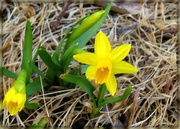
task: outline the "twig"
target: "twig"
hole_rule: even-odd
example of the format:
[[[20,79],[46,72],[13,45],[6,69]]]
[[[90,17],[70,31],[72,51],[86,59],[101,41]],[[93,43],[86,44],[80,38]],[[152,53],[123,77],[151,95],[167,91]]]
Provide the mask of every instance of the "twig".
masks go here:
[[[153,114],[151,114],[145,119],[141,121],[131,125],[130,127],[135,127],[139,126],[148,120],[156,111],[159,107],[158,107],[151,113]]]
[[[59,24],[61,19],[65,13],[68,8],[70,4],[70,2],[66,2],[66,3],[63,8],[58,17],[57,18],[56,22],[52,24],[53,29],[57,29],[57,28]]]
[[[167,30],[160,30],[154,33],[155,36],[161,35],[163,32],[163,35],[169,34],[173,34],[178,32],[178,29],[176,28],[171,28]],[[152,31],[148,29],[146,32],[149,34],[153,32]],[[145,37],[146,35],[143,33],[141,33],[141,37]]]
[[[117,27],[116,32],[118,35],[128,31],[131,30],[135,29],[137,27],[138,23],[137,22],[129,25],[126,25],[121,27]]]

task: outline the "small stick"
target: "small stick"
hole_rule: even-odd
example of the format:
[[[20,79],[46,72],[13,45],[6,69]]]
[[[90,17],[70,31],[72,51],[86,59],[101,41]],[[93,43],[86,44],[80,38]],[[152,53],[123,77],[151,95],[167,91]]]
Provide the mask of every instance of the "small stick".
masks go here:
[[[116,32],[118,35],[128,31],[131,30],[135,29],[137,27],[138,23],[137,22],[129,25],[126,25],[121,27],[117,27]]]
[[[163,35],[165,35],[169,33],[169,34],[173,34],[178,32],[178,29],[174,28],[170,28],[172,29],[164,30],[160,30],[154,33],[155,36],[161,35],[163,32]],[[141,33],[141,37],[145,37],[145,34],[143,33]],[[148,33],[153,33],[149,30],[145,31]]]
[[[66,5],[65,3],[64,7],[57,18],[56,22],[52,24],[53,29],[57,29],[57,28],[59,24],[61,19],[65,13],[68,8],[70,4],[70,2],[66,2]]]

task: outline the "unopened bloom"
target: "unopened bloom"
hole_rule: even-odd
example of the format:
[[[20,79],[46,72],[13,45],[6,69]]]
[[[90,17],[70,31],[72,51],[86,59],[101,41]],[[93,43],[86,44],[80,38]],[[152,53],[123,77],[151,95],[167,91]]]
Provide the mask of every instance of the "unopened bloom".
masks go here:
[[[109,41],[106,35],[101,31],[96,35],[95,41],[94,52],[95,53],[86,52],[74,55],[74,59],[81,63],[87,64],[90,65],[87,69],[86,73],[86,77],[91,80],[94,80],[96,84],[101,84],[105,83],[108,90],[113,97],[115,93],[117,88],[117,84],[116,79],[114,74],[129,73],[134,73],[138,71],[138,69],[133,66],[125,61],[122,61],[128,54],[131,48],[131,44],[125,44],[117,47],[112,50],[111,51],[111,46]]]
[[[8,91],[5,95],[3,102],[2,107],[3,108],[7,107],[9,112],[11,116],[15,115],[19,112],[17,111],[21,111],[24,106],[26,99],[26,88],[25,84],[26,78],[26,72],[25,70],[21,70],[18,75],[18,77],[16,81],[15,81],[13,85]]]
[[[78,38],[80,36],[86,31],[89,29],[100,20],[102,16],[105,12],[104,10],[99,10],[101,11],[98,11],[94,13],[89,16],[82,22],[78,28],[76,28],[68,38],[67,42],[65,46],[65,49],[69,47],[72,43],[72,42]]]

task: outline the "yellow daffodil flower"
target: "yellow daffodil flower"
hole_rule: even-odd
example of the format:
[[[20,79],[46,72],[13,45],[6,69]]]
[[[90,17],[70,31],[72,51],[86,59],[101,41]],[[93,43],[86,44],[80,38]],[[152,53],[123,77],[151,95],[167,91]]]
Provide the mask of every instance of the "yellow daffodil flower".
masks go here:
[[[134,73],[138,71],[139,70],[130,64],[124,61],[122,61],[128,54],[131,48],[131,44],[125,44],[117,47],[112,50],[111,51],[111,46],[109,41],[106,35],[101,31],[96,35],[95,41],[94,52],[95,53],[85,52],[81,53],[73,56],[75,60],[79,61],[78,62],[90,65],[87,69],[86,73],[86,77],[91,80],[94,80],[96,84],[101,84],[105,83],[108,90],[113,97],[115,93],[117,88],[117,84],[116,79],[114,74],[129,73]]]
[[[25,70],[21,70],[18,75],[18,77],[16,81],[15,80],[14,84],[8,91],[5,95],[3,102],[2,107],[3,108],[7,107],[9,112],[11,116],[15,115],[19,112],[17,111],[21,111],[24,106],[26,99],[26,89],[25,84],[26,76],[26,72]]]

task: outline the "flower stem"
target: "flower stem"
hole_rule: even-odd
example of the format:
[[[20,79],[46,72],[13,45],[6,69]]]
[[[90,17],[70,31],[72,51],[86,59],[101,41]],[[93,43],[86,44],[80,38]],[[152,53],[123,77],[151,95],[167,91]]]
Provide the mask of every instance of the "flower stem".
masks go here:
[[[96,105],[99,105],[102,101],[103,103],[105,93],[106,91],[106,85],[104,84],[102,84],[100,88],[100,89],[99,93],[100,91],[98,99],[98,104]]]
[[[90,118],[92,118],[96,117],[99,113],[101,108],[96,108],[98,107],[93,106],[93,108],[92,112],[90,116]]]
[[[103,106],[99,106],[99,104],[101,104],[103,102],[105,93],[106,91],[106,85],[104,84],[102,84],[100,88],[100,91],[99,96],[97,101],[97,105],[94,105],[93,108],[92,112],[90,117],[92,118],[96,117],[99,113],[102,107]]]

